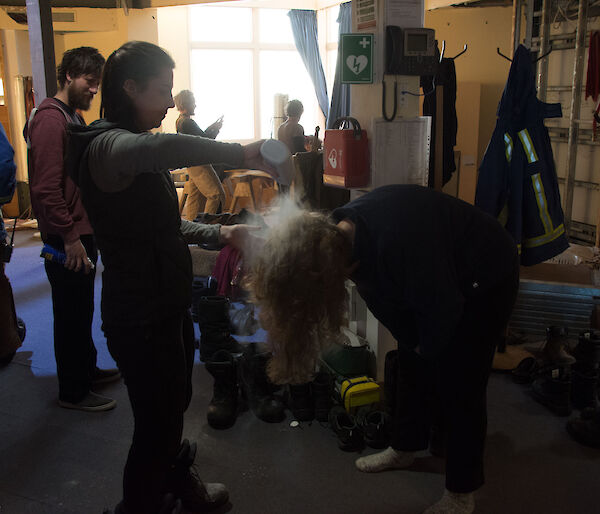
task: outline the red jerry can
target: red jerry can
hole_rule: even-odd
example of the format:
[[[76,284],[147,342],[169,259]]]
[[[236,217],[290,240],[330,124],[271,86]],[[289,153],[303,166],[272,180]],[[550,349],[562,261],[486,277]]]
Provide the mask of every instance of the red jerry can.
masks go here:
[[[359,122],[353,117],[343,117],[336,120],[332,129],[325,130],[324,143],[324,168],[323,181],[326,185],[338,187],[351,188],[368,186],[370,168],[368,142],[366,131],[361,129]],[[338,128],[347,122],[351,128],[343,129]]]

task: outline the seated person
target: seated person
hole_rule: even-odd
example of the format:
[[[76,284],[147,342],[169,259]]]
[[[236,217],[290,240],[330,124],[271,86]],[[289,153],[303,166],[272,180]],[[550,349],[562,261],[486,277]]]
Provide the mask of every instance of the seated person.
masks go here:
[[[225,205],[225,193],[220,179],[212,165],[195,166],[188,168],[189,179],[184,188],[184,192],[187,196],[185,212],[181,214],[185,220],[193,221],[202,209],[203,200],[205,200],[203,212],[213,214],[219,212],[219,207]],[[174,97],[175,104],[180,113],[176,123],[177,133],[192,135],[213,139],[217,136],[222,125],[222,117],[203,131],[191,117],[195,112],[195,101],[193,93],[188,90],[183,90]]]
[[[286,121],[279,127],[277,137],[278,139],[286,144],[292,154],[305,151],[305,142],[304,129],[299,123],[299,121],[303,112],[303,104],[298,100],[290,100],[285,107],[285,113],[287,117]]]

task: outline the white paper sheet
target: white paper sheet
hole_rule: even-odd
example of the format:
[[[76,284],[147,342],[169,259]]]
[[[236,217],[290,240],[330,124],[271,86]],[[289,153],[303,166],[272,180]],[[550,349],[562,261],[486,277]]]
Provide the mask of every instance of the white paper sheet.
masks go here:
[[[371,188],[392,184],[415,184],[427,186],[429,173],[430,134],[431,126],[431,117],[416,117],[414,118],[402,118],[388,123],[382,118],[374,119],[372,131],[373,137],[371,148],[372,157],[371,178]]]
[[[424,21],[424,0],[385,0],[385,21],[386,25],[393,25],[405,28],[410,28],[423,27]]]

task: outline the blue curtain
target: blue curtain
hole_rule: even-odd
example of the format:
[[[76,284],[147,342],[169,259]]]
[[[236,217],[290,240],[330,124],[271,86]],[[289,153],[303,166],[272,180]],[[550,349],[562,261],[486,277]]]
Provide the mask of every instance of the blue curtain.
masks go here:
[[[319,105],[326,119],[329,111],[329,103],[324,72],[318,46],[317,25],[316,11],[310,10],[300,10],[294,9],[289,11],[288,15],[290,19],[296,47],[312,80],[315,90]]]
[[[341,83],[341,62],[340,54],[341,48],[339,45],[338,50],[338,57],[336,65],[335,77],[332,92],[332,96],[331,105],[327,119],[327,128],[332,128],[333,124],[339,117],[350,116],[350,85]],[[346,33],[351,33],[352,29],[351,24],[351,2],[347,2],[340,5],[339,15],[337,20],[339,24],[339,34]]]

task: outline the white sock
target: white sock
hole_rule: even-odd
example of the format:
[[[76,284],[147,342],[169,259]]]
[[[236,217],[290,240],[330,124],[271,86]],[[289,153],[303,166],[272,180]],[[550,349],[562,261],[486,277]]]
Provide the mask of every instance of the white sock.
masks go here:
[[[400,469],[409,467],[414,462],[414,452],[407,452],[394,450],[392,447],[388,447],[387,449],[381,452],[360,458],[356,460],[355,465],[360,471],[369,473],[382,471],[390,469]]]
[[[445,491],[441,499],[436,503],[425,510],[423,514],[470,514],[474,512],[475,505],[473,492],[469,493],[455,493],[445,490]]]

